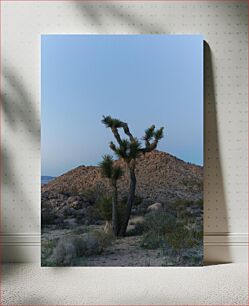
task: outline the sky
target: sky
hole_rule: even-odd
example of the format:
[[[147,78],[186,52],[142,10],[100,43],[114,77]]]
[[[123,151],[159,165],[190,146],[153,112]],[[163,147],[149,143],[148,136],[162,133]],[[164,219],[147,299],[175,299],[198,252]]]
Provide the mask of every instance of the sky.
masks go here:
[[[110,130],[105,128],[101,121],[103,115],[110,115],[128,123],[131,131],[135,136],[141,139],[146,128],[153,124],[158,128],[164,126],[165,136],[160,142],[157,149],[171,154],[185,161],[203,166],[203,37],[199,35],[42,35],[41,40],[41,149],[42,175],[58,176],[80,165],[96,165],[100,162],[103,155],[112,153],[108,146],[109,142],[114,139]]]

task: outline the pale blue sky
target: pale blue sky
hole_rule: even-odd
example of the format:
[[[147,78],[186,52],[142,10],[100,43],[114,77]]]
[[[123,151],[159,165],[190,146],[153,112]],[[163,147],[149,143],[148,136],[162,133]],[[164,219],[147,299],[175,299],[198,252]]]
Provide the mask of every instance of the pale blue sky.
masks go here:
[[[56,176],[80,165],[95,165],[100,161],[103,154],[111,153],[108,144],[113,138],[111,131],[105,128],[101,121],[102,115],[111,115],[129,123],[130,129],[138,139],[142,137],[145,129],[152,124],[165,127],[165,136],[160,142],[158,149],[170,153],[188,162],[203,165],[203,37],[199,35],[42,35],[41,43],[42,53],[42,74],[41,85],[42,115],[41,119],[42,129],[41,139],[42,155],[42,175],[49,175]]]

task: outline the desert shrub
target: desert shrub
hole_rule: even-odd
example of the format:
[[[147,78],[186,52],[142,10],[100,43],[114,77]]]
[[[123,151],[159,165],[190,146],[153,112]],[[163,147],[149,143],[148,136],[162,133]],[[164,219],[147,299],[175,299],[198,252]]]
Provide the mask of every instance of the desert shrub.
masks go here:
[[[176,209],[181,208],[179,209],[189,207],[192,205],[193,205],[194,202],[190,200],[186,200],[181,199],[177,200],[173,203],[172,204]]]
[[[53,250],[53,252],[50,258],[51,265],[60,266],[68,266],[73,265],[73,263],[76,257],[77,257],[76,248],[73,241],[69,240],[70,239],[61,238],[58,242],[56,246]]]
[[[177,224],[175,231],[167,234],[165,238],[166,244],[164,251],[165,255],[169,258],[172,265],[200,265],[202,262],[202,237],[203,233],[202,231],[190,230],[186,228],[183,224]]]
[[[177,216],[178,216],[178,222],[183,224],[187,225],[191,223],[195,222],[196,219],[191,212],[185,210],[180,212],[179,212]]]
[[[84,217],[85,223],[90,224],[95,224],[100,220],[102,219],[99,209],[94,205],[95,206],[91,206],[87,207],[86,212]]]
[[[56,246],[56,240],[42,240],[41,247],[41,265],[44,266],[49,266],[50,264],[49,260],[48,260],[51,255],[52,255],[54,247]]]
[[[51,210],[49,211],[45,210],[47,211],[42,211],[41,218],[41,224],[43,228],[44,226],[53,224],[56,217],[55,213],[52,211]]]
[[[92,233],[93,235],[98,241],[100,245],[103,249],[107,247],[112,243],[115,238],[113,234],[111,233],[107,233],[102,230],[96,230]]]
[[[100,242],[97,238],[93,233],[88,233],[81,237],[77,237],[73,239],[73,242],[76,248],[76,253],[78,257],[87,256],[96,255],[101,253],[103,249]]]
[[[201,200],[197,200],[195,203],[195,205],[199,207],[201,209],[203,209],[203,199],[199,199]]]
[[[76,220],[79,225],[84,225],[85,223],[85,213],[81,213],[83,214],[77,214],[76,216]]]
[[[144,232],[143,236],[141,240],[141,246],[145,248],[152,249],[158,248],[164,244],[166,234],[175,230],[176,224],[176,218],[172,215],[171,215],[166,212],[162,211],[163,212],[156,212],[150,213],[145,217],[144,228]]]
[[[192,235],[191,231],[190,231],[183,226],[185,225],[179,224],[178,224],[173,232],[169,233],[165,236],[165,239],[173,251],[177,252],[182,249],[187,248],[192,248],[195,244],[195,239]]]
[[[79,193],[81,197],[88,200],[89,201],[94,204],[101,200],[104,196],[106,193],[106,187],[101,183],[97,183],[93,188],[86,190],[82,191]]]
[[[76,218],[77,223],[82,225],[97,224],[99,220],[102,220],[102,216],[101,216],[98,208],[94,205],[95,206],[88,206],[87,208],[83,209],[75,210],[74,218],[75,216]]]
[[[199,227],[198,225],[195,229],[191,229],[191,235],[195,240],[195,244],[198,245],[203,245],[203,227],[201,226]]]
[[[97,204],[100,214],[103,219],[103,220],[110,221],[112,220],[112,199],[108,197],[102,197]]]
[[[144,224],[144,228],[146,232],[154,232],[155,234],[162,235],[173,230],[175,226],[176,222],[176,218],[172,215],[162,211],[163,212],[153,212],[146,215]]]
[[[72,234],[75,235],[80,235],[88,232],[88,227],[86,226],[80,226],[76,228],[71,231]]]
[[[73,209],[69,207],[66,206],[62,208],[61,211],[65,217],[67,217],[72,216],[73,212]]]
[[[143,235],[141,241],[141,247],[145,248],[146,249],[156,249],[162,246],[164,242],[163,236],[158,234],[154,232],[148,232]]]
[[[144,233],[145,229],[145,228],[144,224],[139,222],[140,223],[136,223],[132,229],[127,231],[127,236],[135,236],[142,235]]]
[[[80,237],[60,238],[58,242],[54,248],[51,256],[48,261],[50,265],[61,266],[70,266],[74,265],[77,260],[77,258],[82,257],[87,257],[100,254],[103,250],[101,243],[93,233],[87,233]]]

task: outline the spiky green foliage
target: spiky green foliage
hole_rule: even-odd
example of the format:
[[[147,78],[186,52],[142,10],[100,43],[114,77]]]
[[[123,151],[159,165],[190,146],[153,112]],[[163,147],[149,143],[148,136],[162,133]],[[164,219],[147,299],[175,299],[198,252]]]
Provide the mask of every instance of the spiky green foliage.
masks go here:
[[[112,178],[115,182],[116,181],[120,178],[122,177],[123,173],[122,169],[119,167],[116,166],[114,167],[113,168],[112,174]]]
[[[102,176],[107,178],[111,180],[114,184],[123,174],[123,172],[122,170],[119,166],[115,166],[114,163],[114,161],[111,155],[105,155],[104,154],[103,159],[99,164],[101,171]]]
[[[105,124],[106,127],[109,128],[120,128],[121,126],[122,125],[120,120],[115,118],[113,118],[110,116],[103,116],[102,123]]]
[[[159,129],[154,133],[155,139],[159,140],[163,138],[164,134],[163,136],[163,132],[164,128],[162,127]]]
[[[110,147],[113,151],[119,158],[123,158],[124,160],[129,161],[138,157],[141,152],[140,150],[141,148],[141,144],[137,138],[135,138],[131,141],[130,141],[127,139],[122,139],[119,146],[117,146],[112,142],[110,142]]]
[[[112,219],[112,199],[109,197],[101,197],[97,203],[97,208],[101,217],[105,220],[107,221],[111,221]],[[126,204],[124,201],[120,200],[117,204],[118,225],[119,229],[120,228],[122,223],[125,211]]]
[[[99,164],[99,165],[101,169],[102,176],[106,177],[110,179],[112,178],[113,166],[113,160],[112,156],[108,155],[104,155],[103,158],[103,159]]]
[[[137,138],[134,139],[134,140],[129,143],[129,148],[128,155],[130,159],[134,159],[138,157],[141,152],[140,153],[141,145],[141,144]]]
[[[145,141],[145,145],[143,148],[137,138],[132,135],[130,131],[127,123],[120,120],[112,117],[108,115],[109,116],[103,116],[102,122],[106,127],[111,129],[116,140],[118,144],[118,146],[111,141],[109,145],[112,151],[120,158],[122,158],[128,163],[133,159],[135,159],[142,153],[150,152],[156,148],[159,141],[164,136],[163,132],[164,128],[162,127],[156,130],[155,125],[151,125],[148,129],[145,130],[145,134],[142,139]],[[124,133],[128,136],[128,140],[127,138],[122,139],[119,132],[119,129],[122,129]]]
[[[115,144],[111,141],[109,145],[109,146],[113,152],[114,151],[116,153],[117,148]]]
[[[112,199],[108,197],[103,197],[98,201],[97,206],[100,214],[103,219],[107,221],[111,221],[112,219]]]
[[[155,125],[152,125],[152,126],[145,130],[145,136],[142,138],[145,140],[150,141],[154,135],[155,127]]]
[[[145,130],[145,134],[143,138],[143,139],[145,142],[145,148],[142,149],[142,150],[144,153],[149,152],[155,149],[156,149],[157,145],[159,140],[163,138],[163,132],[164,128],[162,127],[157,130],[155,130],[155,125],[152,125],[152,126]]]

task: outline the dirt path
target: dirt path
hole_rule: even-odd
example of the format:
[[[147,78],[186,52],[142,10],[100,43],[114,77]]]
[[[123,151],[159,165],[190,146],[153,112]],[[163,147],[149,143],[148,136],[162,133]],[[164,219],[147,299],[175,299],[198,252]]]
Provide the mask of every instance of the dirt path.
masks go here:
[[[160,250],[147,250],[140,247],[140,236],[133,236],[131,237],[126,237],[118,239],[100,255],[96,256],[93,256],[88,259],[88,266],[162,266],[163,262],[163,257]]]

